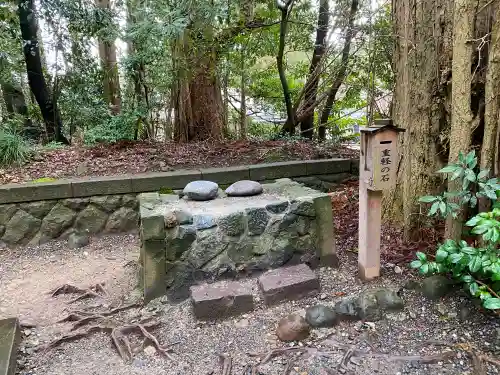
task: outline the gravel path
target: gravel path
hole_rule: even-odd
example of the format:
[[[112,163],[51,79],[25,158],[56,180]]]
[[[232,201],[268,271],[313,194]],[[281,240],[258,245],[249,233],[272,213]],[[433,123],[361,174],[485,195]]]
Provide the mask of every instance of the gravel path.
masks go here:
[[[138,238],[132,235],[96,238],[83,250],[69,250],[63,242],[55,242],[38,247],[10,251],[0,248],[0,318],[18,314],[21,321],[35,323],[37,328],[25,329],[19,357],[21,375],[130,375],[134,374],[163,375],[197,375],[220,374],[217,354],[225,353],[233,358],[233,375],[252,375],[244,371],[246,364],[255,364],[258,360],[247,353],[266,353],[275,348],[287,346],[277,341],[274,332],[278,319],[292,312],[304,313],[304,309],[315,303],[331,305],[345,296],[355,295],[364,289],[381,286],[400,287],[414,276],[407,270],[397,275],[392,267],[384,267],[384,276],[375,282],[364,284],[356,279],[356,260],[350,255],[341,255],[342,266],[339,270],[318,269],[322,285],[322,294],[316,298],[287,303],[270,308],[260,305],[253,313],[215,323],[198,323],[191,315],[189,303],[170,304],[164,299],[158,299],[142,309],[133,309],[119,314],[116,318],[128,322],[154,315],[163,322],[155,332],[161,344],[172,344],[174,361],[161,357],[151,346],[137,353],[129,364],[122,361],[113,347],[108,335],[98,333],[44,352],[34,350],[36,346],[55,339],[71,327],[66,323],[55,323],[73,309],[103,309],[125,303],[134,297],[134,288],[137,282],[135,265],[131,262],[138,257]],[[497,319],[481,314],[467,298],[458,293],[438,302],[427,301],[416,292],[403,289],[401,294],[406,303],[404,311],[387,315],[385,320],[373,323],[344,323],[332,329],[314,330],[309,339],[293,345],[309,348],[307,354],[295,360],[293,355],[280,356],[259,367],[261,375],[299,375],[362,374],[481,374],[472,365],[469,348],[476,347],[475,352],[492,358],[500,358],[500,323]],[[71,295],[50,296],[50,291],[64,283],[85,287],[100,282],[105,283],[108,296],[103,299],[89,299],[68,306]],[[500,368],[485,363],[484,374],[497,374]],[[368,353],[347,358],[346,353],[359,354],[360,350]],[[423,356],[432,362],[425,364],[418,360]],[[141,344],[137,336],[132,344]],[[293,360],[287,372],[288,358]],[[346,358],[346,367],[339,365]]]

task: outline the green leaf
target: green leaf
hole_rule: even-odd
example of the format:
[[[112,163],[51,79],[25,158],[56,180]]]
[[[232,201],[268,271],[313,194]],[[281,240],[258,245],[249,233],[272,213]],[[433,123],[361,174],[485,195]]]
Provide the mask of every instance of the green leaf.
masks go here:
[[[427,203],[431,203],[437,200],[439,198],[435,196],[421,196],[418,201],[420,202]]]
[[[465,158],[465,162],[468,164],[470,164],[475,158],[475,150],[471,150],[466,156]]]
[[[410,263],[410,267],[414,269],[419,268],[422,266],[422,262],[419,260],[415,260]]]
[[[436,258],[435,256],[436,262],[441,262],[445,260],[448,256],[448,254],[445,250],[441,249],[438,249],[436,253]]]
[[[481,257],[477,256],[475,257],[473,257],[469,263],[469,268],[472,273],[476,273],[481,268],[482,260],[481,262]]]
[[[461,248],[461,250],[462,252],[469,255],[475,255],[479,252],[478,251],[476,248],[468,246]]]
[[[416,252],[416,255],[419,260],[423,263],[427,261],[427,257],[426,254],[425,254],[421,252]]]
[[[461,167],[453,164],[451,165],[449,165],[437,171],[439,173],[452,173],[456,171],[457,169],[461,169]]]
[[[459,162],[463,163],[467,162],[465,160],[464,154],[460,151],[458,155],[458,158]]]
[[[462,279],[462,281],[466,283],[470,283],[474,281],[473,277],[469,275],[463,275],[461,279]]]
[[[470,180],[466,178],[463,181],[462,187],[463,191],[466,191],[467,190],[470,183]]]
[[[489,173],[490,173],[489,169],[484,169],[486,170],[481,170],[477,177],[477,179],[482,181],[483,180],[488,177]]]
[[[420,268],[420,273],[423,274],[428,274],[429,272],[429,264],[427,263],[425,264],[423,264]]]
[[[450,178],[452,181],[457,179],[457,178],[461,177],[464,172],[465,171],[461,168],[460,168],[456,170],[453,174],[451,178]]]
[[[447,207],[445,202],[444,201],[440,201],[442,202],[439,202],[439,209],[444,217],[445,213],[446,215],[446,209]]]
[[[464,254],[462,253],[454,253],[449,256],[449,258],[450,262],[455,264],[459,262],[464,256]]]
[[[472,296],[476,296],[479,291],[479,287],[477,283],[475,282],[474,282],[469,285],[469,290]]]
[[[474,216],[474,217],[468,220],[465,224],[467,226],[472,227],[477,225],[482,219],[482,218],[478,216]]]
[[[436,213],[440,205],[440,203],[441,202],[437,201],[433,203],[429,211],[428,216],[434,216]]]
[[[476,175],[472,169],[467,169],[465,172],[465,178],[471,182],[475,182],[476,180]]]
[[[491,310],[495,310],[500,309],[500,298],[489,298],[485,300],[483,304],[484,308]]]

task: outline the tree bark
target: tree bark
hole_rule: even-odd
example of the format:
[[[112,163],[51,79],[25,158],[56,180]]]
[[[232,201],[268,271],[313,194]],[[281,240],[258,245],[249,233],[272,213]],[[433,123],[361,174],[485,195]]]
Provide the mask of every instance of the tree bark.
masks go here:
[[[320,117],[320,122],[318,130],[318,138],[320,142],[325,140],[326,136],[326,125],[332,109],[339,89],[345,79],[349,60],[350,50],[352,39],[355,33],[354,28],[354,21],[359,4],[359,0],[352,0],[351,5],[345,39],[342,54],[342,56],[339,69],[329,90],[326,102]]]
[[[100,36],[99,41],[99,54],[103,76],[103,94],[105,102],[110,107],[112,114],[118,114],[121,109],[120,87],[116,52],[116,48],[114,41],[110,41]],[[109,0],[95,0],[96,6],[102,10],[110,12],[111,11],[110,2]]]
[[[175,116],[174,139],[179,142],[198,141],[221,138],[224,125],[223,110],[223,104],[220,85],[216,71],[217,55],[211,42],[203,40],[197,40],[198,45],[195,54],[191,46],[193,39],[192,30],[188,28],[176,43],[173,55],[175,69],[178,75],[174,89],[175,101]],[[197,35],[200,39],[206,36]]]
[[[280,7],[281,17],[280,23],[279,44],[279,50],[276,58],[280,81],[282,86],[283,94],[287,115],[287,119],[283,129],[291,135],[295,134],[295,127],[296,123],[295,112],[293,107],[291,95],[286,76],[284,65],[284,53],[288,23],[288,17],[290,8],[294,0],[287,0],[287,2]]]
[[[21,33],[23,40],[23,50],[25,58],[28,78],[30,88],[33,93],[40,108],[46,127],[47,139],[50,141],[56,141],[66,144],[70,144],[62,132],[62,122],[60,114],[56,104],[53,99],[44,77],[37,35],[37,30],[36,17],[34,9],[34,0],[18,0],[18,11],[20,22]]]
[[[492,28],[485,87],[485,110],[483,142],[481,151],[480,162],[481,169],[488,169],[493,173],[498,174],[498,150],[499,148],[498,139],[500,108],[500,7],[497,7],[493,17],[494,21]]]
[[[244,50],[242,50],[241,55],[241,74],[240,97],[240,139],[246,139],[247,125],[246,127],[247,122],[247,118],[246,95],[246,74],[245,67]]]
[[[325,46],[325,42],[328,30],[329,20],[329,0],[320,0],[316,36],[313,55],[309,69],[309,76],[305,85],[303,108],[308,108],[315,105],[320,77],[320,73],[321,63],[326,49]],[[308,112],[307,116],[300,122],[300,127],[302,136],[309,139],[312,139],[314,134],[314,110]]]
[[[460,152],[466,154],[471,146],[472,134],[471,88],[472,78],[471,63],[472,59],[473,45],[471,41],[474,35],[474,21],[475,17],[476,1],[468,0],[455,0],[453,30],[452,86],[451,103],[452,113],[451,120],[449,162],[455,162]],[[451,216],[446,219],[446,226],[445,237],[457,241],[461,239],[463,226],[464,214],[455,219]],[[459,180],[451,181],[448,182],[448,192],[461,191],[462,187]]]
[[[393,11],[395,43],[394,59],[395,87],[393,106],[393,118],[395,125],[406,129],[400,145],[401,155],[395,165],[398,169],[397,185],[384,196],[383,209],[385,218],[403,227],[405,240],[411,239],[418,234],[418,229],[427,216],[421,211],[417,201],[418,197],[436,193],[442,180],[435,172],[446,162],[446,150],[440,140],[441,131],[444,131],[449,123],[449,78],[451,71],[452,45],[452,30],[453,0],[440,1],[430,0],[404,0],[393,2]]]

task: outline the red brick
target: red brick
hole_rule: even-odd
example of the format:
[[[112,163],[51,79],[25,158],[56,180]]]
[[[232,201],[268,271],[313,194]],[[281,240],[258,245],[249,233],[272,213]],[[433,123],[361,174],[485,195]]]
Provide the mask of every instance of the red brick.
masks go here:
[[[237,282],[231,282],[223,281],[218,283],[198,285],[191,287],[191,297],[194,315],[199,319],[214,320],[224,317],[238,315],[253,310],[254,306],[252,287],[248,285]]]
[[[268,305],[274,304],[286,300],[292,300],[312,296],[317,294],[320,288],[319,280],[313,271],[304,263],[299,265],[280,268],[269,271],[260,276],[258,282],[259,286],[264,298],[264,302]]]

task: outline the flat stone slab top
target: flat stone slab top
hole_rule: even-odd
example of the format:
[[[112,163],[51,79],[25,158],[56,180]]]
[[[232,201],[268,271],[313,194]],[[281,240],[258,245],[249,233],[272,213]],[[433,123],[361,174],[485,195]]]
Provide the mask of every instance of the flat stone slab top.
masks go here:
[[[299,265],[280,268],[268,271],[259,277],[258,281],[259,287],[263,295],[265,304],[268,305],[276,304],[285,300],[293,300],[315,295],[319,292],[320,284],[316,275],[306,264],[299,264]]]
[[[191,296],[194,315],[199,319],[207,319],[216,320],[220,318],[236,315],[251,311],[254,307],[254,303],[251,286],[240,282],[230,281],[223,281],[211,284],[196,285],[191,287]]]
[[[21,336],[20,335],[20,330],[18,318],[9,318],[7,319],[0,320],[0,375],[14,375],[16,371],[16,366],[17,362],[16,359],[17,348],[19,344]]]

